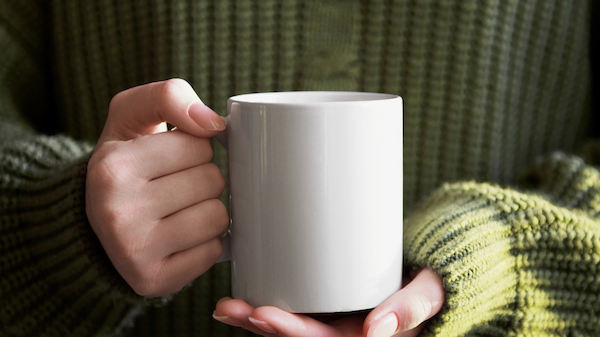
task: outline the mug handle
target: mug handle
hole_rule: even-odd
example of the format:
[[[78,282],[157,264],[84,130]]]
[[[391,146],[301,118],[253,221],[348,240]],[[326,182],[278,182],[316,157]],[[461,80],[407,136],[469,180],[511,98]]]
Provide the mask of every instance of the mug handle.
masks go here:
[[[231,235],[229,231],[229,229],[221,238],[222,245],[223,251],[219,259],[216,263],[222,262],[231,261]]]
[[[220,258],[216,263],[228,261],[231,261],[231,235],[228,229],[221,237],[223,251]],[[227,151],[228,149],[228,132],[229,128],[224,128],[226,129],[214,137]],[[228,125],[228,117],[225,116],[221,116],[226,125]],[[231,213],[230,215],[230,224],[231,222]]]
[[[215,136],[214,137],[227,151],[228,149],[228,138],[229,128],[227,127],[224,130]],[[228,127],[228,117],[226,116],[220,116],[225,123]]]

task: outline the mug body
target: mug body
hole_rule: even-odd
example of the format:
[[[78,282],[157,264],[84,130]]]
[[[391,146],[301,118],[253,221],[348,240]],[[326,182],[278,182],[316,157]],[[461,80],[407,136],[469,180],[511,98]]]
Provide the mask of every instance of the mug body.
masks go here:
[[[306,313],[346,312],[373,308],[400,289],[402,274],[402,160],[403,126],[402,99],[396,95],[350,92],[284,92],[240,95],[228,99],[228,130],[232,257],[232,297],[244,300],[253,306],[273,305],[288,311]]]

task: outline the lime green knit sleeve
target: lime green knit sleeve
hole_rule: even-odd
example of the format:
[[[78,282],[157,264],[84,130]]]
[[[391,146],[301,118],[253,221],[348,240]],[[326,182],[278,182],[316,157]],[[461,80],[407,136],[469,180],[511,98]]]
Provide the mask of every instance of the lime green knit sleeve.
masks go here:
[[[532,170],[524,176],[522,192],[482,183],[467,182],[444,185],[405,221],[405,255],[408,266],[426,266],[436,270],[443,279],[446,295],[446,301],[441,312],[430,323],[424,332],[425,336],[596,336],[600,330],[600,268],[600,171],[577,157],[556,153],[538,162]],[[589,149],[588,153],[599,153],[600,146],[595,150]]]
[[[136,296],[113,268],[87,222],[84,198],[86,167],[92,148],[92,144],[62,135],[44,135],[39,130],[54,131],[47,125],[59,122],[51,98],[53,88],[49,86],[48,55],[45,37],[47,1],[13,1],[0,5],[0,274],[0,336],[90,336],[113,332],[138,311],[138,303],[145,300]]]

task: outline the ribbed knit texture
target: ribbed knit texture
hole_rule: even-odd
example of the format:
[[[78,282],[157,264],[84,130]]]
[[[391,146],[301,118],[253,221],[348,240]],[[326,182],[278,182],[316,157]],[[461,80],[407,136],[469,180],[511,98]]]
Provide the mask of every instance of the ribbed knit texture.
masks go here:
[[[433,268],[443,277],[447,301],[441,313],[433,319],[423,335],[435,336],[597,336],[600,328],[600,299],[597,295],[600,291],[600,171],[583,163],[580,158],[558,153],[538,163],[526,176],[524,183],[539,194],[524,193],[487,184],[467,183],[446,184],[425,202],[405,223],[405,254],[408,266],[427,266]]]
[[[69,112],[63,118],[68,131],[77,137],[95,140],[103,125],[109,100],[118,91],[149,81],[179,76],[189,81],[206,103],[221,113],[225,113],[227,96],[245,92],[283,90],[360,90],[401,94],[405,99],[405,205],[409,208],[443,182],[471,178],[510,183],[531,164],[536,156],[557,149],[571,151],[581,137],[578,129],[589,104],[589,69],[588,54],[589,32],[589,7],[586,1],[307,1],[183,1],[95,1],[82,2],[54,1],[51,11],[59,106]]]
[[[214,321],[210,316],[218,299],[229,294],[229,265],[218,264],[162,308],[147,307],[148,300],[135,295],[111,266],[86,222],[83,197],[85,163],[102,129],[111,97],[123,89],[152,81],[181,76],[190,82],[205,103],[224,115],[228,96],[246,92],[292,90],[355,90],[399,93],[404,99],[404,192],[406,223],[406,256],[409,263],[435,267],[443,277],[448,294],[447,304],[428,332],[434,335],[594,335],[598,297],[597,247],[598,201],[597,170],[575,157],[557,154],[537,163],[537,157],[559,150],[570,154],[585,136],[589,111],[590,89],[588,50],[590,18],[589,1],[367,0],[143,0],[130,1],[10,0],[0,6],[0,335],[88,336],[110,332],[135,323],[131,336],[234,336],[248,333]],[[506,187],[527,171],[519,192],[485,184],[467,183],[444,185],[413,214],[412,209],[444,183],[462,180],[490,181]],[[227,153],[216,143],[214,159],[227,179]],[[587,159],[597,158],[600,146],[590,145],[581,154]],[[525,194],[526,187],[540,195]]]

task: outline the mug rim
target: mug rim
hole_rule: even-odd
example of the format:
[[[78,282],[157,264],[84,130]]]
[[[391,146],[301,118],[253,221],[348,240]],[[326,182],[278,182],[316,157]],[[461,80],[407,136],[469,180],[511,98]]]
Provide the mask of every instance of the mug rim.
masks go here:
[[[227,100],[231,102],[246,104],[301,106],[329,104],[344,104],[360,102],[368,102],[385,101],[398,99],[402,100],[400,96],[393,94],[370,92],[344,91],[282,91],[280,92],[266,92],[242,94],[233,96]]]

